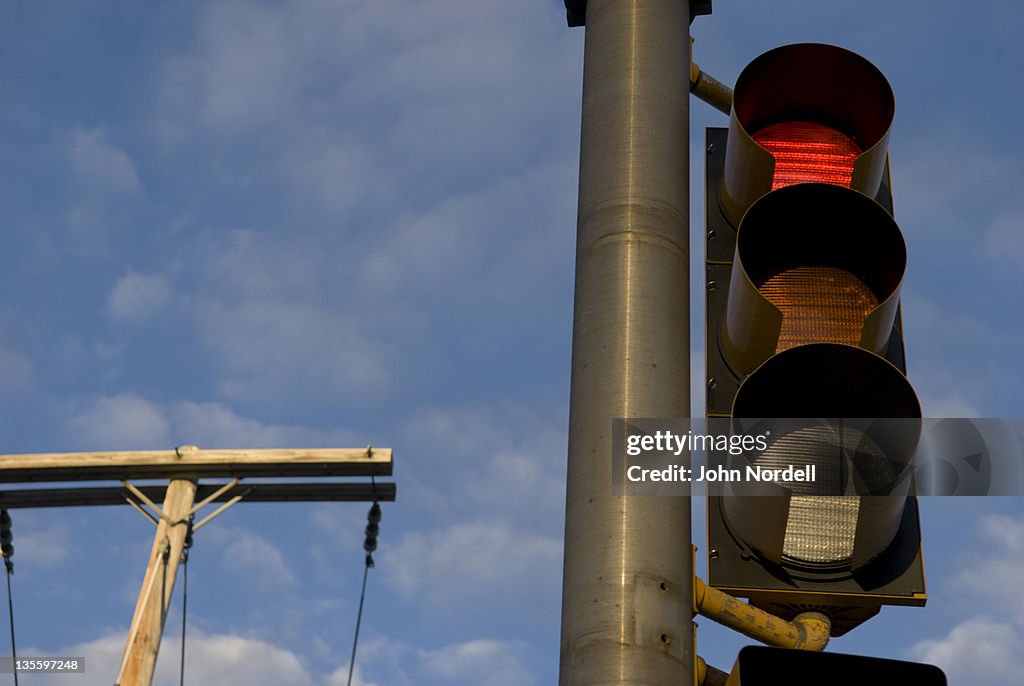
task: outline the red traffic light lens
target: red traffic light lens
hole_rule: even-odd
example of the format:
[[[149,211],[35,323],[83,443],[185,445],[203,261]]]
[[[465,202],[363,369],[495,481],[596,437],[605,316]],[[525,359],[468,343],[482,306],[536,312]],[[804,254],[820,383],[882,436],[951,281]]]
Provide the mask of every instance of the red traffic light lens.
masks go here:
[[[772,181],[772,190],[797,183],[812,182],[828,183],[847,187],[851,185],[854,163],[863,151],[853,140],[841,132],[826,125],[808,121],[787,121],[770,125],[752,134],[753,140],[772,154],[776,164]]]

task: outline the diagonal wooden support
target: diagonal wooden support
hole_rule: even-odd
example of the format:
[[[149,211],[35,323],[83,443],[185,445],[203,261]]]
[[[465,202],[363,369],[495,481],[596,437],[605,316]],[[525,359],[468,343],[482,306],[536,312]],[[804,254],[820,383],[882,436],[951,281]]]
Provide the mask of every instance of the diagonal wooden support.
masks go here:
[[[188,528],[188,516],[195,498],[196,482],[186,479],[173,479],[168,486],[162,509],[163,515],[158,526],[134,615],[131,623],[120,670],[114,686],[148,686],[152,681],[164,625]]]

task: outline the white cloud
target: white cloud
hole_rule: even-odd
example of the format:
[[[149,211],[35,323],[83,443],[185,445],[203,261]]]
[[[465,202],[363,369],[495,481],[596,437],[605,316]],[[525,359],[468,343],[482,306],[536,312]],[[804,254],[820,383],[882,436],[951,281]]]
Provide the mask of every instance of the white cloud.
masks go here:
[[[482,597],[493,597],[514,589],[536,596],[554,592],[560,577],[562,542],[557,538],[516,530],[503,521],[479,521],[458,524],[424,533],[415,532],[406,535],[397,547],[381,552],[390,559],[385,568],[390,581],[399,591],[408,596],[419,595],[436,605],[459,606],[475,602]],[[522,581],[526,578],[536,579],[527,589],[523,588]]]
[[[157,275],[147,275],[131,272],[119,280],[107,298],[106,312],[113,318],[123,320],[140,320],[149,316],[169,303],[172,290],[164,277]]]
[[[25,386],[33,377],[34,368],[31,360],[26,354],[9,343],[0,340],[0,391],[11,391]]]
[[[414,438],[422,446],[433,452],[444,454],[448,458],[466,459],[477,456],[482,452],[489,452],[497,447],[509,445],[513,438],[511,425],[515,422],[499,422],[490,408],[480,406],[456,409],[439,408],[428,406],[415,411],[407,421],[402,433]]]
[[[897,217],[908,236],[907,241],[912,247],[917,241],[934,242],[939,238],[947,239],[958,234],[976,241],[983,233],[980,217],[990,216],[1004,207],[1009,207],[1008,199],[1014,198],[1022,180],[1022,172],[1014,160],[999,150],[981,148],[957,132],[945,132],[946,134],[910,142],[901,156],[894,161],[894,186],[897,196]],[[974,221],[964,221],[964,217],[976,217]]]
[[[162,404],[150,401],[134,393],[128,392],[96,398],[68,420],[68,432],[87,449],[105,450],[132,449],[167,449],[184,444],[197,445],[204,448],[347,447],[361,447],[366,444],[352,432],[344,429],[322,430],[307,426],[268,424],[240,415],[223,403],[211,402],[181,401]]]
[[[564,32],[540,0],[511,4],[492,2],[467,5],[460,0],[406,3],[399,12],[385,3],[350,2],[259,2],[226,0],[202,5],[189,49],[164,64],[155,124],[159,136],[168,144],[207,139],[218,150],[231,150],[246,137],[259,136],[260,165],[235,174],[268,176],[302,203],[337,217],[370,203],[382,208],[445,178],[462,177],[474,188],[480,180],[470,169],[519,160],[567,140],[555,132],[548,115],[556,103],[578,108],[578,92],[566,90],[562,79],[578,68],[581,36]],[[542,136],[537,147],[518,144],[524,135]],[[509,86],[514,83],[530,83],[528,92]],[[539,39],[558,34],[557,42]]]
[[[524,664],[524,645],[520,642],[489,639],[479,639],[449,644],[437,649],[416,648],[392,639],[362,641],[353,673],[353,686],[366,686],[428,684],[435,686],[530,686],[539,682],[537,678]],[[328,674],[322,674],[306,665],[299,654],[266,641],[227,633],[212,633],[190,626],[186,646],[185,683],[215,686],[279,686],[344,686],[348,679],[347,656],[336,656],[337,667]],[[100,638],[50,650],[27,646],[18,651],[23,655],[65,655],[85,658],[85,672],[73,676],[75,683],[84,686],[109,686],[117,676],[122,658],[126,632],[108,632]],[[177,686],[180,674],[180,643],[173,632],[167,632],[160,650],[153,682],[154,686]],[[41,686],[63,686],[70,677],[65,674],[34,674],[31,683]]]
[[[1024,574],[1024,521],[1003,515],[992,515],[982,519],[979,527],[982,540],[987,544],[986,549],[990,553],[974,556],[969,566],[958,575],[958,582],[970,596],[1004,612],[1024,629],[1024,595],[1007,591],[1017,587]]]
[[[946,336],[955,336],[958,342],[976,342],[993,335],[994,331],[980,321],[961,311],[955,310],[917,293],[904,293],[902,299],[906,306],[904,317],[908,336],[919,337],[924,340]]]
[[[1012,624],[993,620],[987,617],[975,617],[956,626],[943,639],[925,640],[918,643],[908,652],[910,657],[942,668],[951,684],[969,684],[973,686],[998,685],[1017,683],[1024,672],[1024,635]]]
[[[70,419],[68,427],[70,434],[80,445],[80,449],[112,450],[165,449],[172,447],[168,422],[161,407],[131,392],[98,398]]]
[[[521,665],[517,655],[523,651],[520,645],[504,641],[480,639],[458,644],[450,645],[435,651],[425,651],[420,657],[427,672],[442,678],[444,683],[459,684],[474,684],[480,686],[527,686],[538,683],[536,676]]]
[[[537,455],[538,462],[549,463],[547,456],[553,452],[561,454],[565,451],[565,430],[567,422],[563,412],[538,413],[532,408],[507,404],[478,404],[454,408],[427,406],[415,410],[405,422],[401,431],[403,437],[418,444],[425,452],[441,455],[446,459],[469,460],[479,465],[481,458],[511,451]]]
[[[378,397],[394,383],[387,364],[393,345],[367,337],[363,322],[335,310],[303,302],[275,302],[251,300],[235,305],[209,300],[197,306],[196,314],[202,339],[217,355],[222,364],[221,390],[227,397],[272,405],[282,405],[297,397],[314,393],[338,396],[362,395],[364,400]]]
[[[102,129],[75,129],[67,143],[68,167],[71,175],[70,194],[66,203],[60,207],[69,231],[66,248],[81,255],[89,255],[113,252],[119,243],[114,234],[126,224],[142,195],[142,185],[132,158],[122,149],[110,142]]]
[[[417,289],[443,290],[458,298],[485,296],[494,304],[536,285],[537,277],[551,269],[555,260],[550,233],[541,227],[521,226],[517,218],[535,217],[543,205],[549,207],[556,202],[550,188],[562,177],[558,169],[542,166],[511,177],[501,178],[483,187],[474,187],[472,192],[443,198],[435,206],[395,217],[360,263],[360,281],[365,282],[370,290],[391,295]],[[506,271],[501,263],[515,261],[517,269]],[[516,234],[498,233],[488,229],[515,230]],[[465,287],[470,282],[474,285],[470,290]]]
[[[373,181],[387,176],[387,171],[380,169],[373,149],[364,142],[355,141],[329,140],[315,146],[305,146],[301,154],[297,151],[285,154],[282,163],[282,170],[299,195],[310,195],[330,216],[341,216],[355,207],[368,196],[379,197],[386,194],[383,188],[375,187]]]
[[[193,40],[163,67],[157,128],[178,154],[191,145],[200,146],[212,174],[228,169],[225,187],[248,191],[270,182],[293,211],[286,227],[273,227],[273,212],[259,231],[224,230],[194,262],[202,282],[188,303],[195,330],[214,359],[219,392],[233,401],[272,406],[319,397],[381,402],[403,376],[414,384],[431,366],[396,354],[396,350],[423,350],[454,333],[426,316],[439,303],[475,307],[486,316],[498,306],[520,306],[524,290],[548,290],[554,278],[569,284],[573,231],[552,231],[555,215],[571,230],[574,214],[576,160],[557,154],[559,146],[573,147],[574,123],[548,120],[554,101],[578,104],[578,92],[565,89],[562,78],[578,67],[581,35],[566,33],[542,2],[466,4],[457,0],[407,4],[400,12],[377,2],[245,2],[227,0],[203,4],[195,21]],[[535,145],[516,144],[528,132]],[[528,91],[508,87],[519,82],[531,84]],[[534,39],[558,34],[558,42]],[[470,335],[486,330],[483,322]]]
[[[262,641],[229,634],[208,634],[191,627],[187,641],[185,679],[186,683],[220,686],[243,684],[250,686],[277,686],[281,684],[300,686],[317,684],[321,681],[306,669],[295,653]],[[32,683],[44,686],[65,686],[69,679],[81,686],[109,686],[117,676],[122,658],[126,634],[118,632],[90,641],[61,648],[57,653],[68,656],[81,656],[85,658],[86,669],[84,674],[35,675]],[[179,683],[180,643],[167,637],[161,648],[154,678],[154,686],[175,686]],[[32,650],[22,649],[21,654],[56,654],[52,651]]]
[[[909,377],[921,401],[924,415],[934,417],[982,417],[988,409],[984,403],[990,396],[994,374],[1004,375],[1004,370],[978,366],[980,350],[994,357],[997,353],[992,347],[998,344],[1002,337],[985,324],[972,317],[917,293],[904,292],[902,297],[905,344],[908,351],[908,367]]]
[[[67,525],[58,523],[39,528],[30,528],[17,531],[17,538],[14,542],[16,555],[13,559],[19,564],[24,564],[27,569],[39,570],[58,566],[67,559],[72,550],[70,531]]]
[[[364,537],[362,528],[341,524],[351,522],[356,517],[346,504],[334,503],[321,503],[310,508],[309,523],[325,536],[330,536],[335,546],[353,559],[360,559],[355,554],[362,555]],[[318,563],[327,567],[335,563],[329,555],[335,551],[334,547],[326,549],[318,544],[310,547],[310,553]],[[386,532],[389,524],[390,505],[384,504],[382,530]],[[359,509],[360,513],[369,509],[369,504]]]
[[[394,327],[401,328],[401,319],[379,301],[356,306],[350,295],[357,278],[353,265],[340,264],[330,249],[299,236],[283,241],[269,238],[268,233],[244,229],[207,231],[197,248],[197,293],[185,302],[200,341],[218,361],[216,368],[218,389],[227,397],[263,406],[284,406],[297,400],[326,395],[334,399],[359,397],[361,401],[376,400],[393,385]],[[389,330],[387,335],[380,333],[384,322]]]
[[[349,686],[349,682],[348,678],[349,670],[348,666],[343,666],[334,671],[327,679],[325,686]],[[382,686],[379,682],[366,680],[359,665],[358,664],[353,667],[352,674],[351,686]]]
[[[298,656],[292,652],[262,641],[231,635],[200,635],[195,636],[186,646],[186,680],[194,683],[231,685],[236,684],[312,684],[316,681],[303,666]]]
[[[125,347],[123,343],[109,343],[101,341],[95,341],[92,346],[92,352],[100,359],[106,361],[116,360],[124,351]]]
[[[358,397],[360,403],[379,399],[393,385],[393,354],[403,323],[401,316],[379,300],[360,300],[351,295],[359,280],[356,264],[339,264],[332,249],[301,235],[282,240],[254,230],[207,231],[194,246],[198,278],[191,281],[195,291],[183,301],[200,343],[213,355],[218,390],[226,397],[261,407],[281,407],[318,397],[329,397],[333,401]]]
[[[958,590],[971,604],[966,607],[983,612],[953,627],[944,637],[919,641],[907,651],[910,657],[938,665],[947,672],[950,682],[984,686],[1017,682],[1024,669],[1024,600],[1014,591],[1024,574],[1024,521],[1003,515],[990,515],[981,520],[980,531],[985,553],[973,553],[968,564],[956,577],[953,582]]]
[[[324,273],[337,268],[330,261],[325,265],[324,256],[316,250],[308,250],[309,246],[296,244],[292,234],[283,239],[272,234],[248,229],[229,229],[203,233],[197,247],[197,263],[204,280],[203,291],[216,293],[219,300],[229,303],[239,303],[248,300],[269,300],[276,301],[319,298],[323,296],[320,287]]]
[[[161,96],[164,125],[192,123],[231,135],[280,122],[283,117],[311,116],[294,106],[303,97],[316,101],[322,111],[388,101],[430,102],[437,116],[454,113],[456,122],[473,120],[473,112],[458,111],[459,102],[479,88],[498,98],[484,98],[494,110],[540,106],[505,93],[499,76],[521,76],[538,64],[545,67],[534,87],[543,87],[553,64],[576,65],[578,43],[571,40],[525,42],[520,38],[532,31],[561,36],[563,29],[551,20],[540,0],[527,10],[498,3],[478,3],[469,8],[459,0],[407,3],[400,12],[379,3],[351,2],[255,2],[228,0],[204,5],[191,50],[166,64]],[[435,129],[430,120],[433,112],[410,106],[410,114],[417,112],[428,130]],[[552,49],[568,59],[561,63],[550,58]]]
[[[522,408],[474,406],[456,409],[426,408],[416,413],[401,430],[395,447],[406,446],[399,458],[401,471],[399,504],[386,506],[377,562],[385,581],[427,613],[469,616],[497,612],[527,613],[535,618],[557,604],[562,550],[561,532],[564,519],[564,414],[556,412],[544,417]],[[357,553],[362,542],[359,529],[338,529],[338,507],[325,505],[313,510],[311,523],[334,539],[347,555]],[[526,587],[521,582],[525,577],[534,580]]]
[[[198,26],[194,51],[170,61],[166,66],[162,91],[159,123],[164,134],[174,136],[183,133],[182,128],[199,124],[227,134],[237,133],[277,121],[288,112],[288,102],[295,102],[304,84],[302,58],[310,42],[308,32],[327,29],[302,22],[321,14],[319,3],[308,4],[306,13],[300,6],[228,1],[204,4]]]
[[[141,185],[134,162],[124,151],[108,141],[105,133],[99,129],[80,130],[73,132],[69,153],[72,171],[75,173],[77,181],[90,188],[99,188],[112,193],[134,193],[141,189]]]
[[[415,411],[402,427],[398,444],[416,445],[416,462],[402,467],[402,502],[412,502],[420,510],[447,519],[479,516],[483,512],[490,518],[500,517],[519,526],[547,535],[560,536],[564,516],[566,432],[565,410],[541,414],[520,406],[503,405],[497,406],[476,405],[456,408],[428,407]],[[452,491],[465,494],[458,498],[451,498]]]
[[[986,243],[989,253],[993,257],[1006,260],[1015,265],[1020,265],[1024,260],[1024,218],[1018,214],[1013,214],[1006,212],[995,217],[986,236]]]
[[[353,683],[362,686],[376,686],[381,683],[396,686],[462,686],[467,683],[476,686],[529,686],[538,683],[538,678],[525,663],[526,644],[520,641],[480,638],[451,643],[430,649],[416,647],[391,638],[382,637],[360,642]],[[347,665],[339,668],[328,677],[326,686],[342,686],[347,682]],[[364,680],[363,674],[373,678],[372,682]]]
[[[926,417],[943,418],[976,418],[981,416],[980,410],[971,402],[959,394],[951,393],[935,396],[937,395],[918,393],[922,409],[922,415]]]
[[[240,415],[221,403],[207,402],[182,401],[172,404],[167,410],[173,426],[172,434],[177,444],[186,443],[209,448],[338,447],[363,447],[354,432],[342,429],[325,431],[298,425],[283,425],[267,424]]]
[[[332,236],[317,236],[317,229],[301,228],[283,241],[269,233],[246,230],[209,231],[202,239],[194,261],[201,278],[186,306],[202,344],[218,359],[219,390],[226,397],[271,406],[314,396],[379,400],[394,388],[398,375],[429,373],[429,368],[408,368],[413,363],[395,354],[415,340],[431,341],[453,335],[423,315],[439,302],[485,320],[498,307],[516,306],[524,291],[543,290],[568,262],[571,239],[554,238],[544,226],[520,227],[515,217],[540,204],[554,213],[554,171],[547,167],[495,183],[474,193],[437,200],[435,206],[385,219],[385,224],[341,230]],[[485,322],[469,336],[483,335]],[[499,237],[481,228],[502,229]]]
[[[238,527],[210,526],[209,535],[211,543],[223,548],[222,563],[225,570],[241,583],[252,584],[263,590],[294,586],[298,579],[277,547],[261,536],[249,530]],[[206,533],[208,529],[204,527],[202,531]]]
[[[496,445],[497,454],[481,464],[479,469],[466,473],[463,479],[465,486],[459,489],[482,510],[491,513],[504,512],[517,515],[524,519],[533,514],[556,524],[554,528],[561,525],[565,495],[565,480],[560,468],[555,475],[549,465],[564,465],[564,447],[546,454],[531,454],[506,450]]]
[[[35,366],[31,355],[32,343],[32,336],[35,326],[18,313],[18,308],[12,307],[8,304],[0,303],[0,392],[10,392],[22,389],[32,381],[35,374]]]

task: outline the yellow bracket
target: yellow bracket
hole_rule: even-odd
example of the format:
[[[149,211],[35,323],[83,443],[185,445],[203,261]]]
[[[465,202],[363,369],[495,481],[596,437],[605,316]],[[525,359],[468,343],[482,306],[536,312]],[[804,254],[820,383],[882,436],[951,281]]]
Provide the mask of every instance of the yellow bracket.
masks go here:
[[[694,577],[694,612],[735,630],[749,637],[771,646],[822,652],[828,643],[831,626],[829,618],[821,613],[807,612],[797,615],[793,621],[788,621],[755,607],[728,594],[708,586],[698,577]]]
[[[693,61],[693,38],[691,35],[690,44],[689,90],[696,96],[724,114],[729,115],[731,111],[733,91],[728,87],[701,70],[698,64]]]

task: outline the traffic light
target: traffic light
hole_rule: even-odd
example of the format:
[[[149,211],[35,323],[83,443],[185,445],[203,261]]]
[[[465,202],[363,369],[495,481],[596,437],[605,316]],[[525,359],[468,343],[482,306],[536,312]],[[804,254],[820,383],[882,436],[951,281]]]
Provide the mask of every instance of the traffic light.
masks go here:
[[[774,686],[782,682],[790,686],[861,686],[866,683],[875,686],[947,686],[946,676],[939,668],[932,665],[827,652],[817,652],[752,646],[741,649],[735,666],[727,682],[727,686]]]
[[[907,258],[903,237],[893,218],[887,152],[895,99],[885,77],[863,57],[832,45],[802,44],[781,47],[762,55],[744,69],[736,84],[729,128],[707,130],[707,412],[710,421],[728,421],[732,432],[770,434],[767,449],[744,453],[743,464],[754,467],[815,466],[816,481],[746,485],[714,483],[708,489],[709,584],[786,618],[811,609],[828,615],[837,636],[876,614],[882,604],[923,605],[926,600],[916,499],[910,463],[917,442],[922,409],[905,375],[899,293]]]

